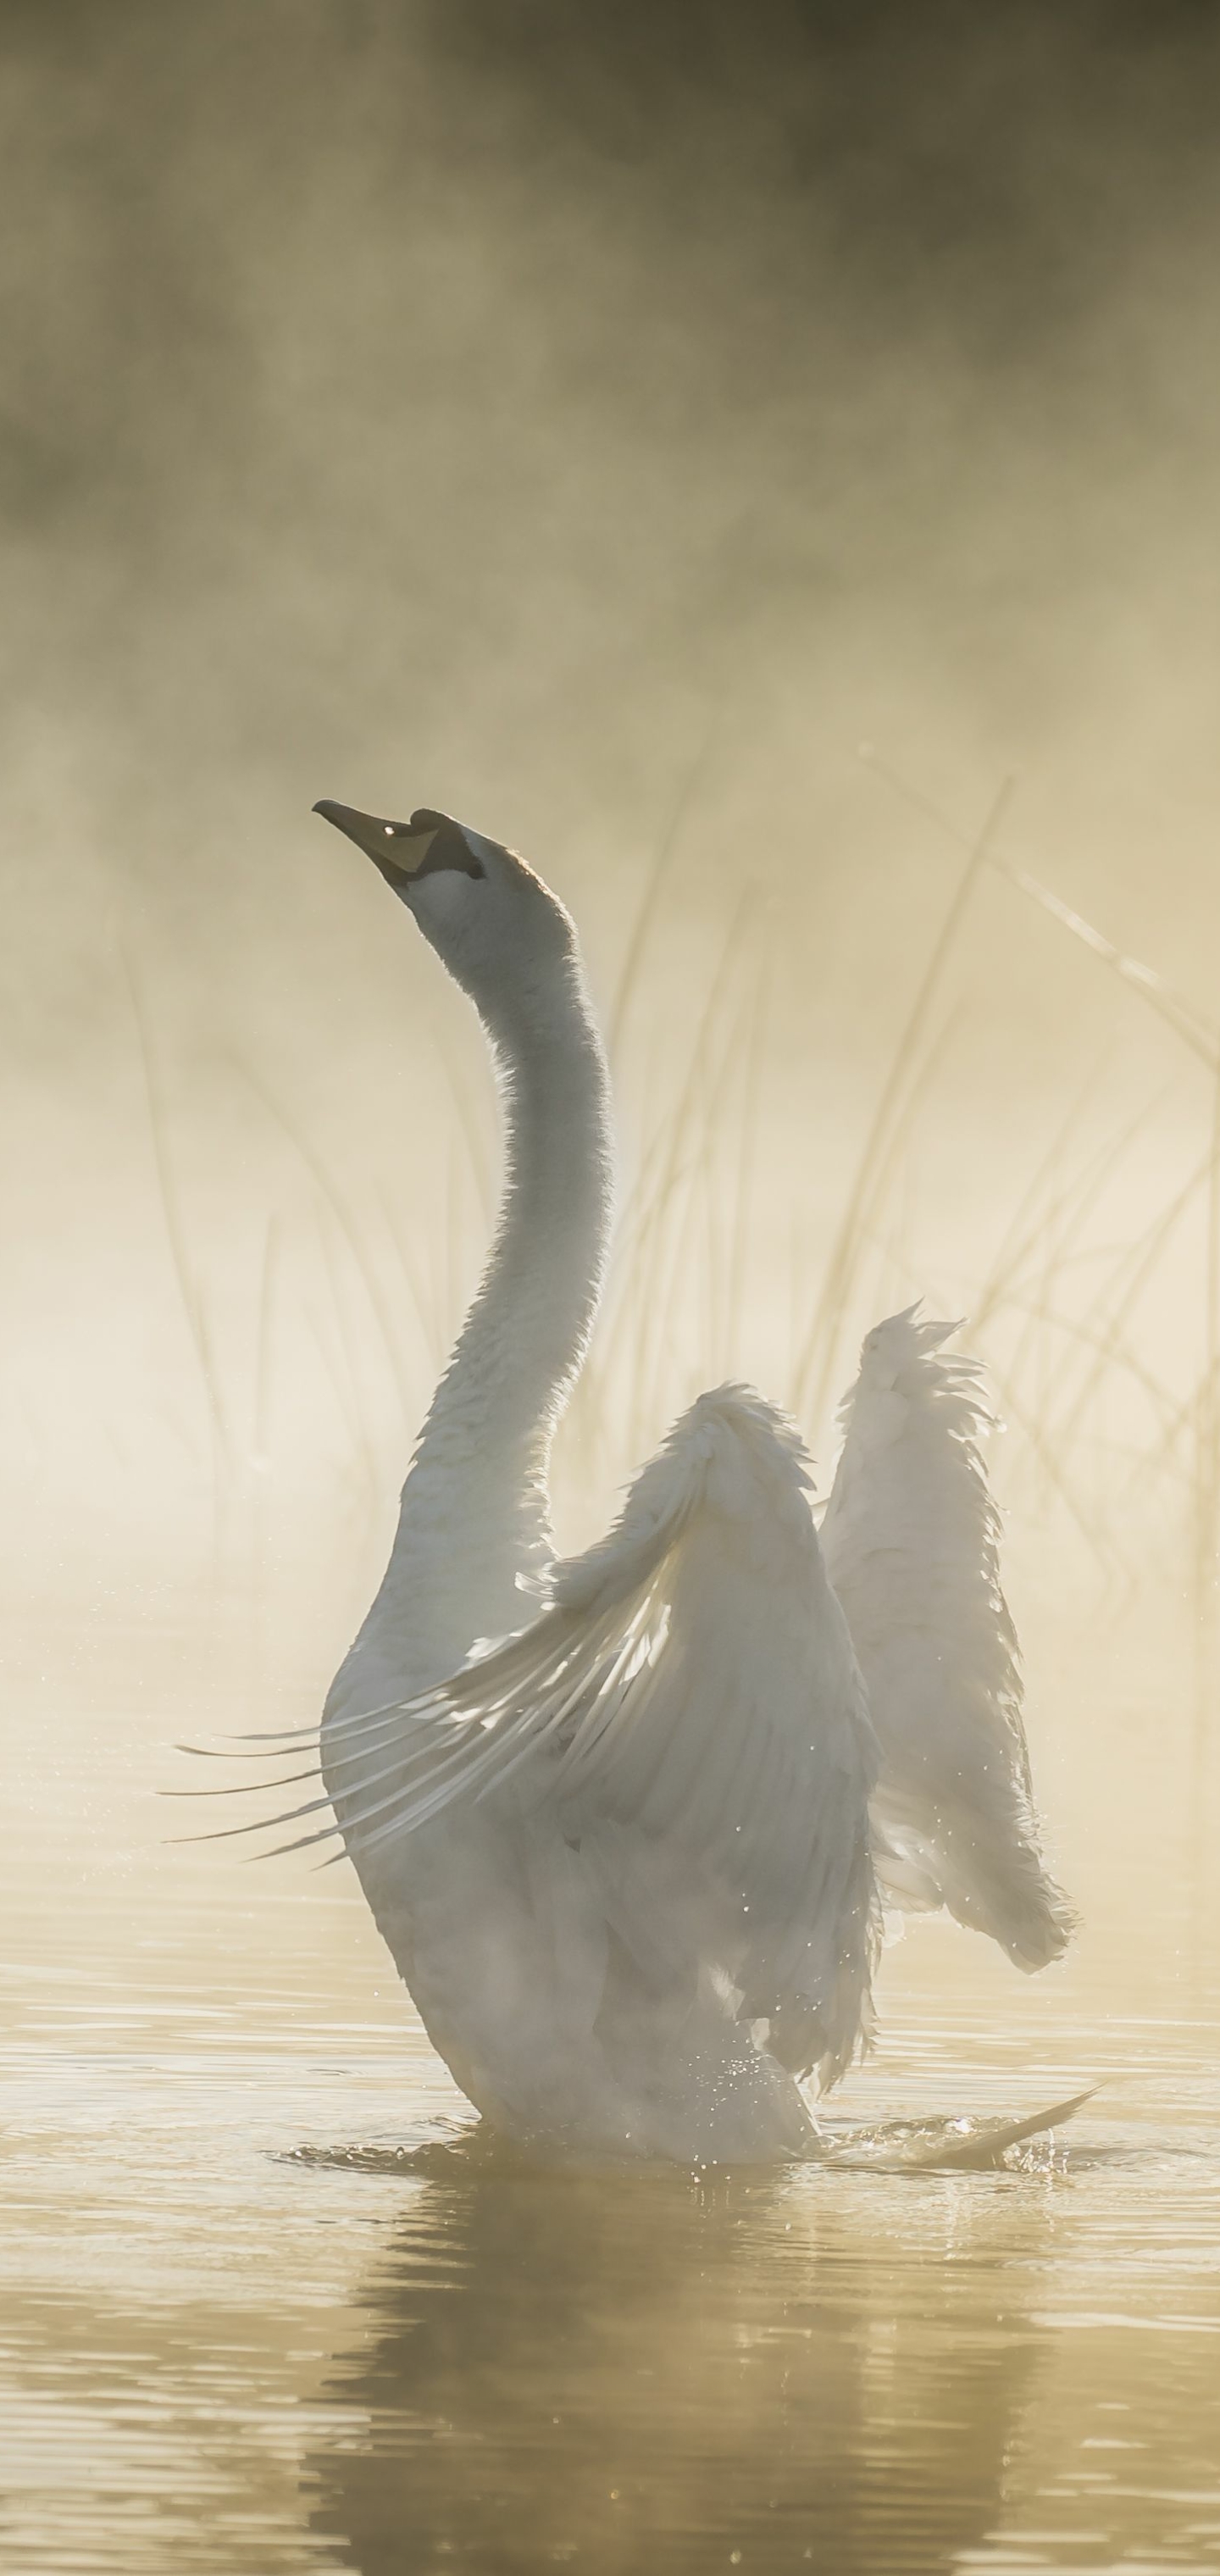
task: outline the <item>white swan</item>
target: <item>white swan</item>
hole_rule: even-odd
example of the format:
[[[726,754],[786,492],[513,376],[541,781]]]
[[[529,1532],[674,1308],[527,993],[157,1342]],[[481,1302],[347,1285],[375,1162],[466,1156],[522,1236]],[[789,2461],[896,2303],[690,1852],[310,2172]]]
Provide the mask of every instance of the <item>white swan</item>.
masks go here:
[[[329,1695],[320,1733],[326,1797],[304,1801],[302,1842],[340,1831],[374,1915],[434,2044],[473,2104],[508,2132],[577,2146],[687,2159],[772,2158],[807,2151],[816,2134],[801,2083],[835,2081],[868,2031],[878,1900],[948,1908],[1032,1970],[1063,1949],[1071,1915],[1042,1863],[1031,1799],[1015,1644],[997,1573],[997,1525],[975,1438],[985,1417],[974,1364],[939,1353],[949,1330],[906,1312],[870,1332],[843,1416],[845,1446],[818,1543],[800,1435],[777,1410],[740,1385],[700,1396],[634,1483],[615,1528],[580,1557],[553,1563],[547,1509],[548,1447],[589,1340],[607,1255],[612,1159],[607,1071],[570,916],[529,867],[501,845],[433,810],[396,824],[327,801],[315,808],[367,853],[479,1012],[501,1077],[507,1136],[507,1180],[489,1265],[423,1427],[383,1584]],[[310,1810],[330,1803],[337,1822],[317,1828]]]

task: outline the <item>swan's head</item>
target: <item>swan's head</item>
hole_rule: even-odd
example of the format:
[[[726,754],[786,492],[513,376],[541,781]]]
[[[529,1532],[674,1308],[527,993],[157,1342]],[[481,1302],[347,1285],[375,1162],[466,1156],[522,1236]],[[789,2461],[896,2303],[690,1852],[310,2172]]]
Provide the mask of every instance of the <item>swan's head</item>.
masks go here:
[[[313,808],[347,835],[371,859],[390,888],[408,908],[441,961],[479,1006],[494,1016],[497,1001],[543,995],[575,960],[575,934],[566,910],[517,854],[451,817],[431,809],[417,809],[407,822],[392,821],[324,799]]]

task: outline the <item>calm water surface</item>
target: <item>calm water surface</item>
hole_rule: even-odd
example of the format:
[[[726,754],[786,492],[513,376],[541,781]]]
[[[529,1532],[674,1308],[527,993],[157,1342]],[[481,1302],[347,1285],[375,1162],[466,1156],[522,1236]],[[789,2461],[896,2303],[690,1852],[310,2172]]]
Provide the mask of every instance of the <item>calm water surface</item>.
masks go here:
[[[182,1817],[150,1794],[183,1776],[167,1746],[186,1727],[308,1714],[304,1684],[269,1694],[259,1642],[230,1621],[228,1669],[207,1662],[202,1625],[9,1641],[17,1796],[4,1887],[0,2563],[13,2570],[261,2576],[314,2568],[409,2576],[445,2571],[851,2571],[1220,2568],[1220,2041],[1211,1933],[1186,1926],[1155,1793],[1157,1729],[1129,1762],[1146,1879],[1112,1881],[1094,1854],[1091,1929],[1058,1978],[1028,1984],[940,1927],[920,1927],[885,1962],[883,2047],[834,2110],[836,2133],[899,2118],[1023,2109],[1104,2075],[1104,2090],[1071,2127],[993,2175],[808,2169],[771,2176],[537,2170],[487,2146],[417,2030],[342,1872],[245,1869],[231,1851],[166,1848]]]

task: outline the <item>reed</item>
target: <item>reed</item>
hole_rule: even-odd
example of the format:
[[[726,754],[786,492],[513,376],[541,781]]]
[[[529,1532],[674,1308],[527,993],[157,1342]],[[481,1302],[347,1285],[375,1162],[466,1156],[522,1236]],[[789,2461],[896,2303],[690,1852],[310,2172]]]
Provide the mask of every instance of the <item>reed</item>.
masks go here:
[[[760,1303],[779,1310],[779,1351],[768,1381],[821,1439],[830,1402],[851,1372],[851,1339],[889,1305],[923,1293],[943,1311],[969,1311],[971,1344],[987,1362],[1010,1433],[1004,1472],[1009,1495],[1041,1518],[1054,1509],[1089,1552],[1112,1610],[1132,1596],[1145,1561],[1144,1523],[1166,1522],[1189,1593],[1197,1655],[1189,1766],[1197,1886],[1203,1886],[1217,1651],[1216,1553],[1220,1530],[1220,1038],[1196,1009],[1084,921],[1002,848],[1012,792],[1006,785],[977,833],[963,835],[873,754],[869,767],[949,833],[964,854],[928,939],[836,1207],[821,1210],[818,1238],[798,1209],[778,1209],[766,1141],[793,1115],[789,1087],[778,1101],[769,1028],[778,953],[754,890],[745,889],[714,950],[685,1044],[664,1057],[649,1039],[651,996],[671,990],[663,962],[683,940],[676,859],[710,756],[705,745],[642,887],[613,992],[614,1067],[629,1174],[603,1317],[560,1442],[560,1489],[605,1508],[608,1484],[622,1479],[697,1385],[741,1369]],[[209,1471],[218,1497],[259,1475],[258,1546],[295,1500],[260,1462],[275,1464],[294,1390],[279,1338],[287,1314],[300,1312],[316,1342],[360,1508],[370,1530],[387,1516],[408,1445],[454,1331],[493,1208],[485,1112],[472,1096],[466,1055],[444,1052],[430,1117],[448,1131],[437,1203],[409,1218],[398,1189],[361,1194],[337,1177],[303,1122],[252,1066],[242,1077],[306,1183],[314,1223],[274,1212],[250,1260],[248,1331],[223,1338],[194,1257],[170,1100],[142,995],[127,967],[164,1231],[210,1427]],[[988,870],[1015,886],[1113,991],[1117,1048],[1129,1010],[1146,1010],[1171,1032],[1199,1101],[1200,1150],[1184,1176],[1162,1175],[1151,1148],[1167,1103],[1163,1090],[1105,1126],[1106,1060],[1052,1125],[970,1281],[931,1274],[919,1249],[918,1155],[946,1108],[963,1040],[963,929],[986,941],[975,900]],[[1154,1297],[1177,1318],[1168,1350],[1145,1320]],[[772,1244],[786,1230],[789,1278],[777,1282]]]
[[[887,1150],[921,1051],[941,983],[1012,790],[1012,780],[1004,782],[968,852],[966,863],[935,937],[913,1001],[902,1025],[864,1142],[830,1253],[809,1339],[798,1370],[797,1404],[809,1405],[817,1419],[824,1415],[837,1368],[843,1320],[855,1279],[860,1244],[875,1216],[885,1182]]]
[[[618,1080],[634,1174],[624,1199],[605,1309],[565,1436],[573,1471],[597,1483],[624,1470],[698,1378],[738,1367],[754,1290],[754,1223],[767,1125],[767,979],[772,966],[750,889],[727,922],[684,1057],[660,1085],[640,1043],[656,945],[675,930],[666,913],[677,825],[649,871],[617,988]],[[1214,1143],[1182,1186],[1149,1211],[1137,1242],[1108,1248],[1090,1240],[1095,1219],[1157,1106],[1155,1100],[1101,1140],[1073,1149],[1088,1091],[1054,1131],[969,1296],[972,1341],[983,1348],[1022,1451],[1103,1563],[1113,1552],[1080,1471],[1082,1454],[1109,1395],[1139,1390],[1152,1428],[1143,1456],[1180,1481],[1182,1440],[1194,1442],[1196,1592],[1202,1602],[1220,1493],[1220,1199]],[[418,1419],[454,1328],[491,1198],[482,1120],[471,1101],[465,1063],[444,1055],[451,1132],[442,1208],[429,1211],[426,1233],[437,1257],[429,1281],[409,1246],[398,1201],[388,1193],[380,1214],[401,1286],[390,1287],[374,1248],[374,1215],[338,1182],[303,1125],[251,1068],[244,1078],[311,1182],[319,1207],[320,1341],[362,1484],[385,1491],[401,1462],[403,1430]],[[849,1333],[882,1280],[904,1275],[911,1293],[943,1293],[924,1276],[901,1211],[919,1139],[961,1024],[943,1000],[948,969],[983,868],[1000,864],[995,845],[1011,793],[1006,787],[974,839],[930,944],[820,1259],[796,1235],[790,1293],[794,1345],[782,1393],[815,1426],[850,1367]],[[1136,1311],[1202,1193],[1210,1211],[1205,1343],[1196,1387],[1178,1400],[1139,1341]],[[175,1186],[168,1123],[150,1080],[161,1183],[184,1303],[220,1417],[225,1399],[206,1317],[197,1303]],[[256,1394],[255,1454],[274,1448],[274,1406]],[[1155,990],[1126,960],[1122,982],[1138,1002]],[[349,1278],[374,1332],[374,1345],[348,1302]],[[1195,1014],[1188,1044],[1197,1061],[1206,1044]],[[269,1376],[264,1318],[258,1381]],[[240,1473],[240,1450],[231,1444],[226,1473]],[[251,1281],[255,1305],[265,1305],[266,1282]],[[1082,1300],[1081,1277],[1101,1272]]]
[[[837,1203],[810,1216],[791,1204],[804,1176],[768,1171],[768,1140],[794,1124],[791,1088],[771,1047],[772,995],[782,962],[754,890],[743,891],[714,948],[684,1042],[657,1040],[653,996],[673,993],[666,962],[685,942],[676,856],[706,767],[707,751],[642,886],[614,989],[615,1078],[628,1174],[603,1316],[558,1446],[557,1479],[565,1539],[584,1539],[603,1521],[610,1495],[698,1386],[751,1366],[759,1309],[775,1310],[775,1364],[757,1370],[817,1439],[824,1493],[833,1461],[824,1439],[830,1402],[851,1373],[853,1339],[888,1308],[922,1294],[941,1312],[965,1312],[1009,1431],[1001,1472],[1009,1506],[1072,1537],[1095,1569],[1091,1609],[1112,1633],[1153,1584],[1186,1599],[1195,1678],[1181,1718],[1184,1835],[1197,1959],[1205,1957],[1220,1624],[1220,1032],[1150,969],[1121,952],[1001,846],[1012,797],[1007,785],[973,837],[951,825],[872,755],[888,786],[937,820],[963,852],[947,895],[934,915]],[[410,1443],[455,1330],[493,1210],[486,1110],[472,1095],[468,1051],[443,1049],[429,1117],[442,1133],[438,1186],[425,1209],[410,1209],[392,1179],[383,1196],[338,1179],[305,1122],[251,1066],[241,1074],[306,1185],[312,1223],[277,1207],[250,1253],[247,1324],[223,1333],[197,1257],[173,1105],[145,1000],[125,959],[164,1237],[199,1379],[216,1548],[248,1523],[256,1566],[299,1559],[297,1498],[278,1468],[295,1394],[283,1330],[295,1311],[318,1349],[362,1534],[383,1531]],[[1031,1164],[968,1278],[931,1271],[920,1245],[920,1155],[952,1112],[971,1004],[993,973],[979,888],[988,871],[1015,887],[1113,996],[1109,1051],[1029,1155]],[[1199,1134],[1193,1163],[1170,1170],[1157,1150],[1170,1094],[1163,1085],[1106,1119],[1107,1092],[1132,1010],[1154,1018],[1180,1051],[1177,1091]]]
[[[205,1297],[192,1261],[173,1139],[173,1124],[149,1014],[130,947],[119,937],[118,954],[129,1003],[139,1063],[161,1218],[178,1296],[196,1362],[209,1430],[213,1564],[217,1561],[221,1544],[224,1497],[232,1476],[233,1460],[220,1370]]]

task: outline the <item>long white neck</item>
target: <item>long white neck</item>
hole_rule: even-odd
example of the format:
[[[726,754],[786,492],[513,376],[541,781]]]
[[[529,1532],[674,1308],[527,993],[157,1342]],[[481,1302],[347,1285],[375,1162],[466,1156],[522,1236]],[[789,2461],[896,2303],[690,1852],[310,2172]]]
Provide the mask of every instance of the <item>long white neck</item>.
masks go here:
[[[452,1669],[478,1636],[504,1634],[523,1625],[532,1607],[517,1578],[543,1566],[551,1553],[547,1483],[550,1441],[586,1350],[600,1294],[611,1214],[612,1152],[608,1072],[582,972],[574,958],[544,992],[507,993],[481,1011],[500,1079],[505,1119],[506,1174],[496,1233],[485,1274],[431,1406],[401,1499],[398,1529],[385,1579],[361,1636],[385,1671],[397,1667],[413,1684]]]

